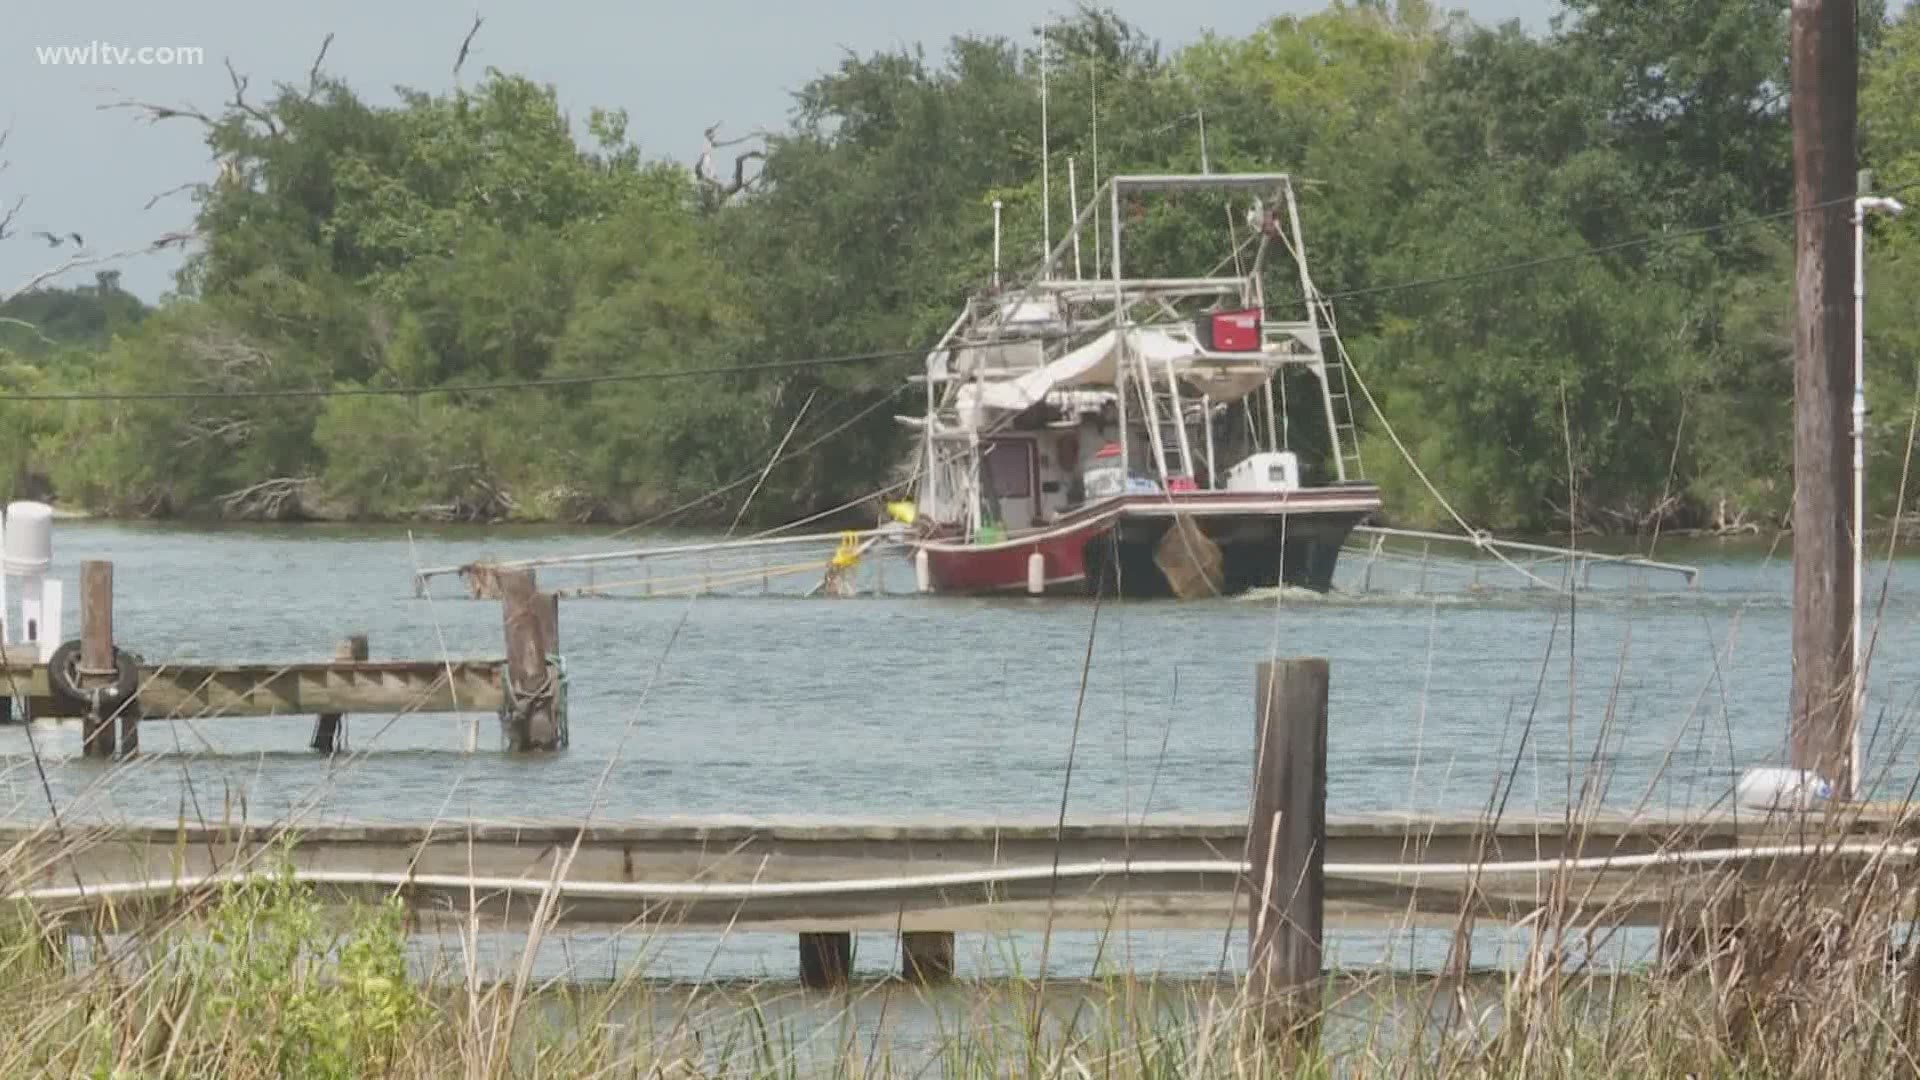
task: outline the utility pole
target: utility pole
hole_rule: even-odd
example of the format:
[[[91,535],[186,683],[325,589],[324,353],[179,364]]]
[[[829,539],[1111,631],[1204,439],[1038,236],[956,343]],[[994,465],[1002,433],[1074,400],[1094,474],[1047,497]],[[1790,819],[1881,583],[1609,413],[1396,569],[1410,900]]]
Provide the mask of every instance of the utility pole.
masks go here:
[[[1854,0],[1791,0],[1791,107],[1795,187],[1794,505],[1793,509],[1794,599],[1792,631],[1791,764],[1833,781],[1835,797],[1852,798],[1856,779],[1851,776],[1852,672],[1850,632],[1854,603],[1850,582],[1851,535],[1849,517],[1853,312],[1851,304],[1850,231],[1856,180],[1857,43]]]

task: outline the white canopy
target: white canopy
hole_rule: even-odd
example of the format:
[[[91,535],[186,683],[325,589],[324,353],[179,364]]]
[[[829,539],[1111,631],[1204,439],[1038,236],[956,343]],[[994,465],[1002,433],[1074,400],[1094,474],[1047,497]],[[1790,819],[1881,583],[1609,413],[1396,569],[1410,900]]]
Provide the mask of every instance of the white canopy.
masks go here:
[[[1086,344],[1016,378],[963,384],[956,393],[956,407],[963,427],[980,427],[987,411],[1021,412],[1045,400],[1050,394],[1069,389],[1114,386],[1121,353],[1117,331],[1108,330]],[[1158,382],[1169,367],[1216,402],[1235,400],[1259,388],[1269,376],[1271,356],[1265,353],[1209,353],[1200,349],[1196,340],[1161,327],[1139,327],[1126,330],[1129,355],[1143,357]]]

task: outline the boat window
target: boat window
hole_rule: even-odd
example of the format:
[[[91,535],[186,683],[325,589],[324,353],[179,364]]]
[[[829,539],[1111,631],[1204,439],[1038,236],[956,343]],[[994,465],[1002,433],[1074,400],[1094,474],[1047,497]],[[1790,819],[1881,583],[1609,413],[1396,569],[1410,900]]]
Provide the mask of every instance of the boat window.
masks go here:
[[[1031,466],[1032,444],[1024,440],[996,440],[991,443],[985,456],[989,483],[994,494],[1000,498],[1019,499],[1032,497]]]

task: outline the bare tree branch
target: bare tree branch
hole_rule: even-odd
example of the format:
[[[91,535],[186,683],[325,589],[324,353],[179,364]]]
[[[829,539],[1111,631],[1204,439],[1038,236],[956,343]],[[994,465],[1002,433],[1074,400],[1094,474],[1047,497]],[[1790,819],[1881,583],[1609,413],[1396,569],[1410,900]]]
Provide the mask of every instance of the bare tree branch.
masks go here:
[[[316,484],[316,478],[311,476],[269,478],[268,479],[223,495],[219,499],[222,511],[231,516],[253,519],[277,519],[289,511],[298,512],[300,497]]]
[[[27,198],[23,195],[16,198],[11,206],[6,209],[4,213],[0,213],[0,242],[15,235],[12,227]],[[0,130],[0,155],[4,154],[5,146],[12,133],[11,123]],[[10,161],[3,156],[0,156],[0,173],[4,173],[10,165]]]
[[[746,189],[750,182],[745,176],[745,168],[748,160],[757,160],[764,161],[766,155],[764,150],[755,149],[736,156],[734,166],[734,174],[731,186],[725,192],[728,196]]]
[[[477,12],[473,24],[463,39],[458,51],[456,60],[453,66],[453,76],[457,79],[468,56],[471,45],[482,25],[484,20]]]
[[[144,246],[107,254],[95,255],[77,254],[51,268],[31,276],[21,285],[9,291],[0,291],[0,305],[74,270],[114,262],[141,255],[154,253],[183,244],[195,237],[192,232],[172,232],[164,235]]]
[[[122,100],[96,106],[97,110],[125,109],[141,113],[149,124],[180,118],[193,119],[208,127],[214,127],[216,122],[208,115],[190,105],[178,108],[130,99]]]
[[[177,194],[200,187],[200,182],[187,182],[152,196],[143,206],[143,210],[150,210],[160,202]]]
[[[231,105],[261,123],[271,137],[278,138],[281,132],[271,113],[247,102],[244,95],[250,84],[250,78],[239,74],[228,59],[224,63],[234,90]]]
[[[25,320],[6,316],[0,316],[0,325],[8,325],[22,328],[33,334],[41,343],[50,346],[57,346],[58,343],[49,338],[34,324]]]
[[[756,128],[740,136],[731,139],[719,140],[715,138],[724,122],[718,122],[704,130],[706,144],[709,149],[724,148],[757,139],[765,140],[771,137],[771,133],[761,128]]]
[[[335,35],[333,32],[327,32],[310,68],[307,95],[309,100],[317,90],[323,63]]]
[[[716,123],[705,130],[703,150],[694,167],[695,177],[723,200],[748,189],[758,177],[748,178],[745,172],[747,161],[764,161],[766,153],[763,147],[749,150],[735,156],[732,180],[730,184],[719,180],[713,173],[713,151],[717,148],[736,145],[757,139],[763,142],[770,137],[767,132],[757,129],[739,137],[723,141],[716,138],[722,124]]]
[[[255,423],[250,417],[241,416],[237,417],[192,417],[184,423],[185,434],[176,439],[175,446],[185,448],[205,443],[216,442],[229,446],[239,446],[251,439],[255,431]]]

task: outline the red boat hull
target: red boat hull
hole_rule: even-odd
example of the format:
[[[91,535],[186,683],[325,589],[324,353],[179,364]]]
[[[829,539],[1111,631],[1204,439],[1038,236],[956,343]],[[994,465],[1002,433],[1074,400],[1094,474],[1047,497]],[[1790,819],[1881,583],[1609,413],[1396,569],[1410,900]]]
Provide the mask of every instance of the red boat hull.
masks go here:
[[[932,590],[939,593],[974,593],[1025,590],[1028,584],[1030,559],[1036,552],[1042,557],[1047,590],[1082,585],[1087,578],[1086,554],[1089,543],[1112,529],[1112,520],[1092,521],[1076,529],[1046,534],[1031,540],[1016,540],[994,545],[926,545]]]
[[[1041,556],[1045,592],[1089,592],[1093,581],[1127,581],[1127,593],[1156,594],[1165,583],[1153,561],[1153,547],[1176,517],[1190,518],[1224,549],[1228,564],[1228,591],[1282,583],[1324,591],[1330,588],[1337,553],[1354,524],[1379,507],[1378,491],[1369,485],[1337,489],[1317,489],[1280,496],[1200,492],[1121,497],[1090,504],[1047,528],[1016,535],[998,544],[973,544],[930,538],[914,546],[927,557],[928,583],[934,593],[963,594],[1027,591],[1031,557]]]

